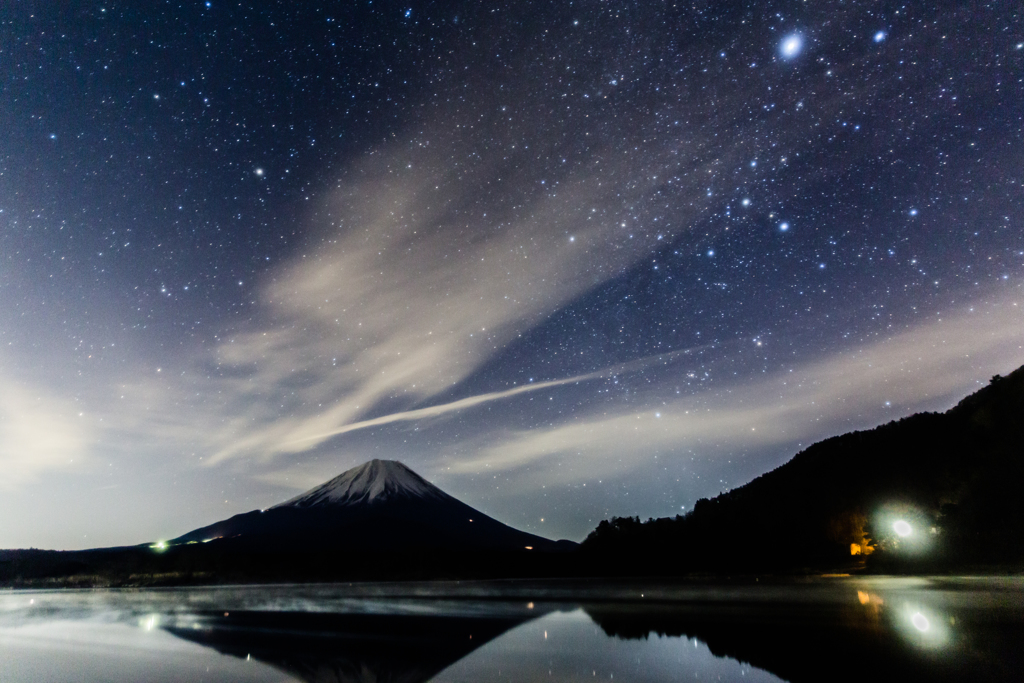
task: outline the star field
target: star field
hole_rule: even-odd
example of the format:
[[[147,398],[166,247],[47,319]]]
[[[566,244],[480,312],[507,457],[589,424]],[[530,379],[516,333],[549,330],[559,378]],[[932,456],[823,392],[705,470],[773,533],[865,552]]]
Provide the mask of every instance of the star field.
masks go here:
[[[605,516],[669,516],[777,466],[814,440],[926,410],[944,409],[991,377],[1024,364],[1024,21],[1012,4],[847,2],[677,3],[211,2],[79,3],[0,8],[0,467],[0,547],[86,547],[146,542],[279,501],[372,457],[400,459],[448,492],[510,524],[548,536],[580,539]]]

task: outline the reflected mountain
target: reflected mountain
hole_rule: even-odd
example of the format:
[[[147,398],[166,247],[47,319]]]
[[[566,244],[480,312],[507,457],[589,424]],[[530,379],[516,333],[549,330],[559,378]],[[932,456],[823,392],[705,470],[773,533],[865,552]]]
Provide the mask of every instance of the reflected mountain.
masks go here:
[[[234,611],[199,616],[194,622],[165,626],[165,630],[180,638],[216,649],[221,653],[245,659],[252,658],[270,665],[298,679],[312,683],[419,683],[429,680],[441,671],[510,629],[542,615],[544,611],[496,616],[468,616],[408,614],[348,614],[299,612]]]
[[[652,636],[695,638],[705,643],[715,656],[732,658],[770,672],[792,683],[863,681],[867,679],[949,681],[1016,681],[1024,664],[1024,623],[1020,607],[987,600],[985,604],[956,603],[955,608],[940,601],[933,605],[861,591],[849,600],[837,602],[789,602],[741,601],[651,605],[611,604],[584,605],[585,611],[608,636],[624,639],[646,639]]]

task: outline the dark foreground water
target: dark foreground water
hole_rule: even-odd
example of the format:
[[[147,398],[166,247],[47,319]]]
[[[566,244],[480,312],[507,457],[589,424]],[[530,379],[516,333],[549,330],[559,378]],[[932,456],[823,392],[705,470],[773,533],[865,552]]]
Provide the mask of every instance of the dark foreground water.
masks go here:
[[[718,584],[702,583],[515,582],[192,588],[154,590],[0,591],[0,679],[6,683],[61,681],[189,681],[415,683],[421,681],[706,681],[1021,680],[1024,664],[1024,578],[821,578],[787,583]]]

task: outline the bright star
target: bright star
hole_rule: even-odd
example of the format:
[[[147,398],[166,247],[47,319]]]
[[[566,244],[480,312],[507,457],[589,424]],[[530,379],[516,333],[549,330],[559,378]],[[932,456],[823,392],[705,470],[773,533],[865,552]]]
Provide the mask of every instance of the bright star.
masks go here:
[[[256,168],[254,171],[255,175],[259,176],[263,176],[265,171],[261,168]]]
[[[879,43],[885,39],[887,34],[883,31],[878,31],[873,37],[874,42]]]
[[[784,222],[779,225],[779,230],[783,232],[789,231],[788,230],[790,225],[786,222]]]
[[[742,205],[745,206],[745,207],[750,205],[751,204],[751,200],[748,198],[744,198],[742,201]]]
[[[791,59],[795,57],[801,52],[803,44],[803,38],[798,34],[792,34],[783,40],[780,47],[780,51],[783,57],[787,59]]]

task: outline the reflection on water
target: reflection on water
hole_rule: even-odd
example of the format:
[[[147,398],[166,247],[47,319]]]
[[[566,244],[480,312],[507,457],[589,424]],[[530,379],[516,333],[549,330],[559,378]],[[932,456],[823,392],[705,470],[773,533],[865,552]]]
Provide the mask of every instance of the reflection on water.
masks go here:
[[[353,681],[386,681],[396,683],[422,683],[471,652],[530,617],[506,615],[501,616],[429,614],[341,614],[250,612],[229,612],[197,620],[193,623],[165,627],[168,631],[181,638],[209,646],[222,653],[249,660],[258,659],[309,683],[337,683]]]
[[[899,677],[908,680],[1018,680],[1024,656],[1024,579],[925,579],[849,578],[762,585],[536,582],[306,586],[150,590],[19,592],[0,593],[0,677],[4,681],[268,681],[415,683],[423,681],[546,680],[674,681],[679,680],[808,681]]]
[[[610,638],[581,608],[568,612],[555,612],[535,621],[524,624],[451,666],[433,680],[437,683],[468,683],[476,681],[573,681],[594,680],[632,682],[705,681],[750,681],[756,683],[779,682],[779,677],[731,658],[715,656],[705,644],[696,639],[653,635],[640,639]]]

